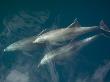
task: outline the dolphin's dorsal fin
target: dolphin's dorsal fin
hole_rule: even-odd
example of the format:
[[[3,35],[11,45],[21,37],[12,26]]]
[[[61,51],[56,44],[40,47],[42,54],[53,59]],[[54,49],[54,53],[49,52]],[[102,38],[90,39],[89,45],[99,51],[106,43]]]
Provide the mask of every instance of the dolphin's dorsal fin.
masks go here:
[[[67,28],[78,27],[80,27],[80,25],[77,19],[78,18],[76,18],[73,23],[68,26]]]
[[[39,36],[43,34],[47,29],[45,29],[41,31],[37,36]]]

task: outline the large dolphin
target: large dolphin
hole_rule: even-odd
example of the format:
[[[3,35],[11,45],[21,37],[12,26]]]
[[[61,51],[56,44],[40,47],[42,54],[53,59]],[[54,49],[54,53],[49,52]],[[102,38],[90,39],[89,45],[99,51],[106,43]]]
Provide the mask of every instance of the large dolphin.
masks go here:
[[[73,55],[74,54],[84,46],[86,45],[95,39],[96,39],[96,37],[100,36],[98,35],[94,35],[94,36],[81,40],[75,42],[71,42],[68,44],[58,48],[54,50],[48,51],[50,52],[47,52],[41,60],[39,64],[38,63],[38,67],[42,65],[46,64],[53,60],[56,60],[64,58],[70,56],[72,54]]]
[[[96,31],[99,33],[97,34],[102,33],[107,36],[106,34],[110,34],[110,29],[104,24],[103,20],[101,21],[99,26],[84,27],[81,27],[78,22],[76,18],[73,23],[66,28],[62,28],[54,30],[49,31],[45,33],[43,33],[32,42],[35,43],[46,43],[55,44],[59,44],[59,42],[62,42],[66,40],[70,40],[82,35],[86,33],[92,32],[96,32]]]

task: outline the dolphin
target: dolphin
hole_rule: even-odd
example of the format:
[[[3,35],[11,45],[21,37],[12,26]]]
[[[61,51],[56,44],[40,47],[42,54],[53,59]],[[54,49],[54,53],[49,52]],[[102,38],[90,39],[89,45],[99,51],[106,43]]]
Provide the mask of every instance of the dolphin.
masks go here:
[[[95,35],[93,36],[92,36],[88,38],[81,40],[73,42],[71,42],[68,44],[58,48],[54,50],[52,50],[46,53],[42,59],[41,60],[39,64],[38,65],[39,68],[41,66],[48,63],[53,60],[58,60],[69,56],[74,54],[84,46],[91,42],[92,41],[96,39],[96,37],[100,36],[99,35]]]
[[[29,37],[15,42],[11,44],[4,49],[4,52],[15,51],[27,51],[25,52],[30,51],[34,49],[40,45],[37,45],[36,43],[36,45],[31,42],[38,36],[31,36],[33,37]]]
[[[77,20],[76,18],[72,24],[71,24],[66,28],[62,28],[53,30],[43,33],[36,38],[33,42],[34,43],[49,43],[53,45],[59,44],[61,42],[77,38],[77,37],[82,35],[86,33],[93,32],[99,31],[98,32],[98,34],[103,34],[107,36],[109,36],[105,34],[109,34],[110,36],[110,29],[104,24],[103,20],[101,21],[99,26],[84,27],[81,27],[78,21]],[[94,35],[96,35],[95,33]]]

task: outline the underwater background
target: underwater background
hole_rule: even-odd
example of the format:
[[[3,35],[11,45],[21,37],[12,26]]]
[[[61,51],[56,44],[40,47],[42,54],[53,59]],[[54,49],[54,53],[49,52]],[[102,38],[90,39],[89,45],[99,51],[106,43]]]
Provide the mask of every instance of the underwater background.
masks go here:
[[[41,69],[37,69],[37,67],[36,67],[40,60],[43,56],[44,52],[46,52],[45,48],[41,48],[33,50],[29,51],[31,52],[25,52],[32,55],[32,57],[27,56],[22,52],[8,52],[4,53],[4,49],[9,45],[19,40],[39,34],[43,29],[54,29],[68,26],[69,25],[73,22],[75,18],[77,18],[81,26],[98,26],[102,18],[109,28],[110,28],[110,1],[108,0],[55,0],[5,0],[1,0],[0,3],[0,82],[110,82],[110,38],[109,38],[102,36],[98,37],[97,39],[93,41],[76,53],[75,57],[70,58],[57,63],[53,66],[54,70],[53,76],[50,72],[48,66],[42,67]]]

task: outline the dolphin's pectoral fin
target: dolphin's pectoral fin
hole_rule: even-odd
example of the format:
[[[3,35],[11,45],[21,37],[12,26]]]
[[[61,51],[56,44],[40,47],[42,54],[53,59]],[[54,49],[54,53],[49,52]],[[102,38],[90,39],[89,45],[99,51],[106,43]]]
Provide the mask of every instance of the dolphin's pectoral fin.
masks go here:
[[[78,27],[80,27],[81,26],[78,21],[77,18],[76,18],[73,23],[68,26],[67,28]]]

